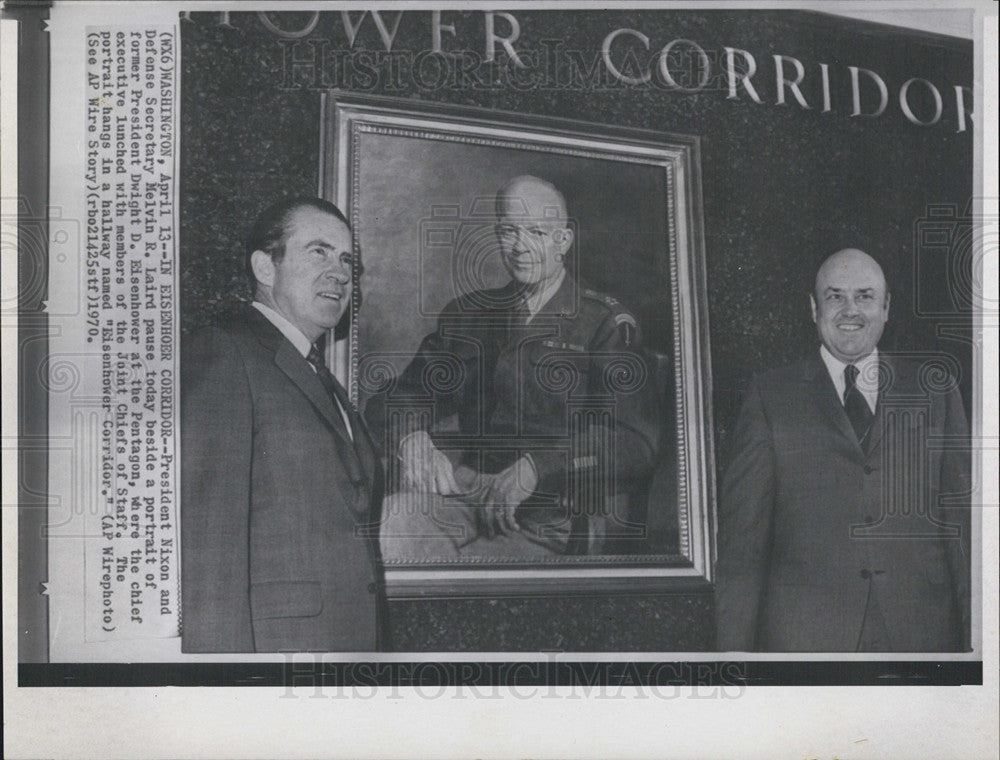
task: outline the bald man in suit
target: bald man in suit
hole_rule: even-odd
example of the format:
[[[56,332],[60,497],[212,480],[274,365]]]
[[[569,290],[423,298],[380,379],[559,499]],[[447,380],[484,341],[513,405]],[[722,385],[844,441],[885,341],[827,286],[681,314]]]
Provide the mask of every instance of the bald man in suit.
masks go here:
[[[969,480],[968,430],[962,402],[953,377],[932,383],[919,363],[879,353],[877,345],[889,316],[890,297],[880,265],[862,251],[847,248],[830,256],[819,269],[810,303],[821,346],[811,358],[754,378],[743,404],[733,436],[733,455],[722,481],[719,509],[717,596],[717,646],[725,651],[948,652],[969,650]]]

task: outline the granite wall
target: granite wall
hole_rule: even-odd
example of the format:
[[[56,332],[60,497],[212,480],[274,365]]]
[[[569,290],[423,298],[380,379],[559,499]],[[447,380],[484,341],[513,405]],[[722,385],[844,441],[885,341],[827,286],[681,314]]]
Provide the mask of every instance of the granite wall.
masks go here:
[[[717,462],[726,463],[728,437],[743,389],[755,372],[815,350],[815,329],[809,318],[807,296],[818,261],[841,246],[862,247],[882,262],[892,289],[892,314],[882,345],[887,350],[945,351],[957,358],[968,406],[971,387],[971,347],[968,312],[956,307],[948,285],[969,276],[967,259],[919,249],[914,232],[931,204],[953,204],[961,214],[972,195],[972,127],[960,130],[954,86],[972,86],[972,43],[807,13],[713,11],[518,12],[519,50],[540,52],[529,69],[545,68],[547,54],[555,55],[556,77],[533,87],[501,86],[505,56],[500,52],[495,66],[444,84],[427,68],[422,79],[402,72],[431,46],[431,13],[404,13],[389,58],[370,15],[358,27],[352,53],[340,13],[324,13],[307,37],[285,41],[254,14],[194,14],[182,23],[181,241],[182,331],[231,312],[248,295],[240,255],[242,238],[258,209],[285,193],[315,193],[318,185],[320,92],[324,87],[700,136]],[[543,649],[694,650],[711,648],[711,595],[616,596],[482,600],[411,600],[392,603],[390,624],[397,647],[412,650],[534,650]],[[600,43],[611,30],[628,27],[649,37],[650,54],[633,34],[614,42],[623,74],[642,74],[646,59],[674,39],[694,40],[709,56],[710,84],[694,94],[667,90],[656,81],[632,87],[573,62],[599,61]],[[914,77],[933,81],[942,95],[942,118],[933,126],[917,126],[904,116],[898,97],[901,84]],[[849,65],[875,71],[886,83],[890,99],[883,115],[853,117]],[[442,21],[457,30],[442,36],[445,50],[468,50],[472,62],[486,50],[483,12],[445,12]],[[732,99],[722,73],[726,46],[752,52],[759,70],[752,79],[761,104],[740,88]],[[787,104],[778,106],[773,55],[793,56],[805,66],[801,93],[811,107],[803,110],[786,89]],[[908,102],[919,119],[935,111],[926,85],[911,85]],[[270,15],[267,20],[288,30],[303,29],[310,14]],[[860,89],[865,112],[879,103],[873,81],[862,72]],[[831,108],[824,113],[820,63],[828,66]],[[324,69],[286,63],[321,55]],[[506,20],[499,18],[496,33],[507,34]],[[793,63],[785,62],[787,78],[794,77]],[[578,83],[595,76],[584,92]]]

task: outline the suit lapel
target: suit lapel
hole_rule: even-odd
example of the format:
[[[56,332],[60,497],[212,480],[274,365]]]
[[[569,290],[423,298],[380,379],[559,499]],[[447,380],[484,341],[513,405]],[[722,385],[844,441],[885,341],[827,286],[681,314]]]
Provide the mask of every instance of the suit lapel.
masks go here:
[[[344,423],[318,377],[305,359],[271,322],[252,306],[247,306],[244,317],[252,332],[268,354],[274,357],[275,363],[299,391],[304,394],[315,410],[335,435],[334,441],[341,460],[341,467],[345,470],[349,480],[354,481],[350,471],[358,467],[355,453],[344,427]],[[347,486],[345,479],[337,478],[336,483],[344,504],[353,512],[357,513],[355,489]]]
[[[357,468],[359,458],[357,451],[347,432],[343,419],[314,371],[294,346],[256,309],[249,307],[247,319],[258,339],[266,349],[273,353],[275,363],[289,379],[306,397],[318,413],[337,436],[337,444],[345,465],[350,470]],[[340,388],[337,395],[349,415],[354,430],[358,430],[360,417],[356,414]],[[372,480],[373,458],[369,457],[361,474],[370,484]]]
[[[880,351],[878,359],[880,365],[878,374],[879,386],[875,413],[868,443],[868,452],[875,451],[881,442],[886,424],[884,414],[886,394],[892,392],[892,387],[882,382],[883,378],[888,378],[894,382],[898,380],[897,369],[888,356]]]
[[[377,502],[372,499],[380,499],[383,492],[383,468],[382,461],[376,448],[362,416],[354,411],[352,406],[347,406],[354,431],[356,453],[361,464],[367,483],[370,506],[377,506]],[[377,525],[375,529],[377,537]]]
[[[804,379],[811,387],[811,396],[816,404],[820,409],[822,416],[849,441],[859,456],[865,456],[864,452],[859,442],[828,371],[822,359],[817,358],[808,363]]]
[[[377,456],[373,441],[362,416],[357,412],[346,391],[340,383],[336,381],[335,390],[337,397],[347,414],[350,421],[353,434],[353,447],[367,477],[370,483],[374,480]]]
[[[349,473],[360,465],[360,476],[368,487],[370,494],[375,492],[378,483],[381,466],[370,434],[362,417],[356,413],[344,389],[337,383],[334,391],[350,419],[354,440],[348,435],[343,419],[316,374],[305,359],[268,319],[252,307],[248,307],[246,318],[257,338],[267,350],[273,353],[276,365],[306,397],[324,420],[337,436],[338,449]],[[354,509],[353,500],[346,499],[347,503]]]
[[[284,340],[278,347],[275,357],[275,362],[279,367],[309,400],[329,425],[341,439],[348,441],[347,433],[343,421],[319,379],[304,358],[288,341]]]
[[[251,306],[247,306],[247,320],[255,335],[264,347],[273,354],[275,363],[292,382],[307,398],[327,423],[343,438],[347,438],[343,422],[319,379],[304,357],[297,350],[265,316]]]

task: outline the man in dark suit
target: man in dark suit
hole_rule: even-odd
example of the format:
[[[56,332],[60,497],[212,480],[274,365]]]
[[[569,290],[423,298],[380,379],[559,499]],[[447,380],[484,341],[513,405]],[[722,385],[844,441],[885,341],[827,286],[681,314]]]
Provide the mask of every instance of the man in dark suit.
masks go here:
[[[562,194],[549,182],[526,174],[508,181],[497,193],[496,252],[511,279],[504,287],[467,292],[444,307],[436,330],[426,337],[396,385],[394,404],[410,427],[393,431],[388,446],[397,450],[401,490],[384,504],[382,542],[385,559],[426,560],[458,556],[518,558],[613,551],[642,535],[645,526],[629,516],[629,498],[652,472],[658,448],[661,420],[652,367],[641,350],[637,319],[612,297],[580,287],[565,265],[575,236]],[[372,424],[387,428],[382,405],[371,404]]]
[[[722,482],[719,510],[717,610],[717,645],[720,650],[929,652],[969,650],[969,481],[968,430],[962,402],[953,378],[934,374],[914,361],[880,354],[876,348],[889,314],[890,299],[881,267],[864,252],[848,248],[826,259],[817,274],[811,309],[822,347],[813,358],[755,377],[744,402],[733,435],[733,455]]]
[[[382,596],[375,539],[381,468],[362,420],[323,360],[323,337],[339,323],[351,299],[353,254],[351,231],[343,214],[326,200],[295,197],[277,202],[262,213],[250,233],[245,255],[255,299],[238,320],[197,333],[182,357],[182,620],[184,652],[369,651],[377,649]]]

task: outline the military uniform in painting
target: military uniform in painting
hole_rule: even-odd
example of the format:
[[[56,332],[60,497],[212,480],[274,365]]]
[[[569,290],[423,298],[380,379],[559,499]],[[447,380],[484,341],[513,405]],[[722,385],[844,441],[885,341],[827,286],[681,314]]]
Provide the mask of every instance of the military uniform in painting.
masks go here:
[[[382,536],[386,558],[427,558],[455,556],[524,557],[603,551],[618,541],[641,537],[644,527],[629,516],[629,499],[642,489],[652,472],[657,452],[661,418],[653,367],[642,351],[637,319],[612,297],[581,288],[568,273],[550,298],[530,317],[518,284],[469,293],[450,302],[385,401],[371,406],[381,418],[371,422],[386,431],[390,452],[407,436],[424,429],[455,466],[456,481],[469,493],[452,496],[398,492],[387,501]],[[523,456],[529,457],[538,478],[533,494],[516,508],[517,533],[487,537],[471,494],[476,490],[476,474],[499,473]]]

